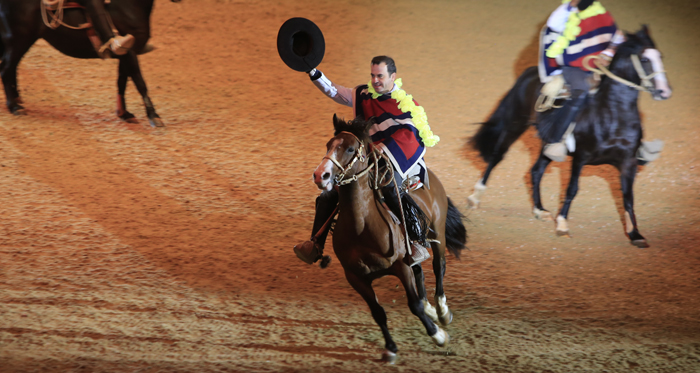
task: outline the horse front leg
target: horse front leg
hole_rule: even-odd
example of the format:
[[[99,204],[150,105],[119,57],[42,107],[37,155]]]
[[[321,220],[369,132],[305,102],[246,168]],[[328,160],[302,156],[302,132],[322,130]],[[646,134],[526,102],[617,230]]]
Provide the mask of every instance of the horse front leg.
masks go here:
[[[419,264],[411,267],[413,271],[415,281],[419,298],[423,304],[425,314],[429,317],[435,322],[439,322],[438,316],[435,308],[430,303],[427,298],[427,293],[425,287],[425,280],[424,275],[421,264]]]
[[[26,112],[21,104],[22,102],[19,94],[17,78],[17,68],[21,59],[37,39],[20,40],[20,36],[18,34],[11,43],[4,42],[11,45],[4,45],[4,52],[1,57],[0,66],[0,75],[6,96],[6,104],[9,111],[15,115],[26,115]]]
[[[358,292],[369,306],[372,316],[375,321],[379,326],[385,339],[385,350],[382,355],[382,360],[393,364],[396,361],[398,349],[388,330],[386,313],[383,308],[378,302],[374,291],[371,285],[371,281],[364,278],[362,278],[351,272],[346,270],[345,273],[346,278],[351,286]]]
[[[146,109],[147,116],[151,125],[154,127],[164,127],[164,124],[156,112],[152,102],[148,94],[148,90],[145,82],[142,76],[137,56],[134,51],[130,51],[125,55],[120,58],[120,65],[124,62],[127,66],[125,67],[129,72],[128,76],[130,76],[142,98]]]
[[[394,265],[394,273],[399,278],[403,285],[406,292],[409,308],[414,315],[418,317],[423,324],[427,333],[433,340],[436,345],[443,347],[449,343],[449,337],[448,333],[438,327],[425,312],[424,305],[418,295],[412,269],[407,265],[402,262],[398,261]]]
[[[118,70],[118,78],[117,82],[118,88],[118,92],[116,114],[119,118],[129,123],[137,123],[135,116],[131,113],[127,111],[126,107],[125,94],[128,79],[130,75],[130,70],[128,64],[124,58],[120,58]]]
[[[571,177],[566,192],[565,200],[556,219],[557,226],[556,231],[557,235],[562,236],[569,236],[569,230],[567,218],[571,204],[577,193],[579,180],[582,169],[585,163],[581,157],[574,156],[571,168]]]
[[[435,301],[437,310],[438,319],[441,325],[446,326],[452,322],[453,316],[447,305],[443,284],[444,284],[444,278],[446,270],[445,247],[444,239],[438,244],[434,243],[432,244],[438,246],[438,250],[433,250],[434,254],[433,263],[433,269],[436,279]]]
[[[491,172],[503,158],[503,154],[493,154],[492,159],[488,164],[486,169],[481,179],[475,184],[474,188],[474,192],[467,198],[468,208],[473,209],[477,209],[479,206],[481,198],[487,189],[486,184]]]
[[[625,220],[626,232],[632,244],[637,247],[642,248],[648,248],[649,246],[645,238],[639,233],[636,218],[634,211],[634,203],[633,184],[636,176],[637,168],[637,162],[636,158],[630,158],[623,166],[621,169],[620,181],[621,179],[621,188],[623,196],[623,203],[625,211]]]
[[[533,212],[536,218],[543,221],[552,221],[554,220],[551,213],[543,207],[541,199],[541,193],[540,186],[541,180],[547,167],[552,160],[545,156],[541,152],[537,160],[530,171],[533,190],[532,191],[533,204],[534,204]]]

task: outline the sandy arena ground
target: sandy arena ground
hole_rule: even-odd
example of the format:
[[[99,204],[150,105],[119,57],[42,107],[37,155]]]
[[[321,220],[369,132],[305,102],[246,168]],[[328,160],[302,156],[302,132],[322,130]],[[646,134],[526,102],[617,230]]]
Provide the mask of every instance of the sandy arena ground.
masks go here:
[[[485,166],[464,144],[486,118],[523,69],[535,63],[538,30],[559,1],[334,0],[306,1],[157,0],[152,19],[153,51],[139,59],[154,102],[167,127],[151,129],[133,84],[127,91],[128,106],[141,123],[124,123],[114,115],[117,61],[75,60],[61,55],[43,41],[34,45],[19,67],[20,88],[29,115],[16,118],[0,108],[0,372],[623,372],[700,372],[700,155],[697,145],[700,141],[700,7],[695,0],[605,0],[620,27],[633,32],[646,22],[663,56],[675,96],[659,103],[642,93],[640,101],[646,138],[666,141],[661,159],[640,169],[635,185],[638,225],[652,247],[641,250],[630,245],[624,233],[618,173],[609,166],[586,167],[570,216],[571,238],[556,237],[553,223],[538,222],[531,214],[529,171],[540,144],[532,130],[523,135],[494,173],[480,209],[468,212],[466,201]],[[468,215],[469,249],[460,261],[449,255],[445,289],[455,320],[447,329],[453,339],[447,348],[436,347],[407,307],[403,290],[395,278],[380,279],[375,286],[400,351],[397,365],[388,366],[378,360],[385,343],[364,302],[347,284],[337,259],[325,271],[295,258],[291,247],[309,236],[316,190],[310,178],[332,134],[332,113],[349,119],[352,111],[322,96],[305,75],[287,68],[276,53],[276,34],[283,21],[296,16],[312,19],[325,33],[326,56],[320,67],[333,81],[350,87],[368,81],[370,57],[384,53],[395,57],[405,88],[426,108],[432,128],[443,139],[426,157],[459,208]],[[568,164],[551,165],[542,188],[545,205],[555,212],[568,179]],[[425,266],[429,291],[435,287],[430,266]]]

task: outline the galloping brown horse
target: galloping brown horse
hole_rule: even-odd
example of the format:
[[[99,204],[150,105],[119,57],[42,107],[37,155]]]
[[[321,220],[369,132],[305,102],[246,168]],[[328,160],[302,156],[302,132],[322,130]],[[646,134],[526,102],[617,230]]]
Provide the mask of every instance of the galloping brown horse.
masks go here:
[[[403,259],[406,254],[406,243],[400,226],[394,223],[387,210],[381,207],[374,190],[380,172],[377,163],[379,155],[371,147],[368,131],[373,122],[358,119],[346,123],[334,116],[335,136],[327,144],[327,153],[314,173],[314,181],[320,189],[327,190],[337,186],[339,195],[339,212],[333,235],[334,252],[344,269],[347,280],[369,305],[374,320],[381,328],[386,344],[382,357],[385,361],[395,362],[397,348],[388,331],[385,311],[378,302],[372,286],[373,280],[388,275],[393,275],[399,278],[406,291],[410,311],[421,320],[428,334],[438,346],[445,346],[449,341],[449,335],[433,322],[439,321],[443,326],[451,323],[452,315],[448,308],[443,288],[443,279],[445,272],[445,252],[446,248],[458,258],[466,242],[466,233],[461,214],[448,198],[438,178],[428,170],[430,189],[424,187],[409,193],[430,220],[428,236],[434,256],[433,267],[436,276],[435,309],[427,300],[422,269],[420,265],[408,266]]]

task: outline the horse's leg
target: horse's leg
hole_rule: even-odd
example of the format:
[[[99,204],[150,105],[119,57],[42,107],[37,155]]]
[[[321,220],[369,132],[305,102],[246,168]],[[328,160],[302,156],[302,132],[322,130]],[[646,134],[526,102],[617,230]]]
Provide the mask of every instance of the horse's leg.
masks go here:
[[[442,347],[448,344],[449,340],[449,336],[445,331],[441,329],[426,315],[423,304],[417,293],[416,285],[412,270],[409,266],[399,261],[394,263],[395,275],[399,278],[403,285],[406,292],[409,307],[412,313],[420,319],[426,329],[427,334],[432,338],[436,345]]]
[[[25,115],[26,113],[22,105],[18,89],[17,76],[17,69],[19,62],[36,40],[36,38],[26,37],[24,38],[20,35],[14,35],[11,44],[7,38],[3,38],[4,50],[0,64],[0,72],[6,96],[6,104],[10,112],[16,115]]]
[[[360,277],[349,271],[345,271],[345,276],[349,283],[362,297],[368,305],[375,322],[379,325],[385,340],[385,350],[382,355],[382,360],[392,363],[396,362],[396,354],[398,350],[396,345],[390,335],[387,324],[387,319],[386,314],[383,308],[378,302],[374,291],[369,280]]]
[[[422,302],[424,307],[424,311],[434,322],[438,322],[438,318],[437,313],[435,309],[430,303],[427,298],[427,293],[425,287],[424,279],[424,275],[421,264],[410,267],[413,271],[417,289],[418,295]]]
[[[633,184],[636,176],[637,168],[637,162],[636,158],[631,158],[621,166],[621,173],[620,177],[621,181],[621,188],[623,195],[623,203],[625,211],[625,218],[626,232],[632,244],[640,248],[647,248],[649,246],[645,238],[639,233],[636,218],[634,211],[634,206]]]
[[[474,193],[468,197],[467,201],[468,203],[468,207],[472,209],[477,209],[479,206],[481,197],[485,193],[486,189],[486,184],[491,172],[503,158],[503,154],[495,152],[492,157],[491,161],[489,162],[485,171],[481,179],[477,183],[474,187]],[[500,143],[503,139],[499,139],[499,143],[497,144],[496,149],[500,149]],[[506,130],[502,133],[505,134]]]
[[[436,311],[440,323],[445,326],[451,323],[453,316],[447,305],[443,285],[443,281],[446,270],[445,247],[444,239],[438,244],[438,249],[433,251],[435,255],[433,259],[433,269],[436,279],[435,301],[437,310]]]
[[[541,200],[540,187],[540,183],[545,171],[551,161],[552,160],[540,153],[539,157],[531,169],[531,179],[533,186],[532,195],[534,206],[533,211],[537,219],[548,221],[554,220],[551,213],[543,207]]]
[[[585,163],[583,159],[574,155],[571,167],[571,175],[564,202],[556,219],[557,226],[556,231],[557,235],[562,236],[569,236],[569,231],[567,219],[569,210],[572,202],[576,195],[578,190],[578,185],[580,174]]]
[[[148,90],[145,82],[142,76],[138,61],[137,55],[133,51],[129,51],[126,55],[120,57],[120,64],[125,62],[130,73],[129,75],[136,86],[143,99],[146,110],[147,116],[151,125],[155,127],[163,127],[164,125],[162,121],[156,112],[154,107],[148,95]]]
[[[128,112],[126,108],[125,95],[128,79],[130,75],[130,70],[127,62],[122,58],[120,58],[118,70],[118,79],[117,81],[118,89],[117,106],[116,113],[119,118],[130,123],[136,123],[137,121],[135,117],[132,113]]]

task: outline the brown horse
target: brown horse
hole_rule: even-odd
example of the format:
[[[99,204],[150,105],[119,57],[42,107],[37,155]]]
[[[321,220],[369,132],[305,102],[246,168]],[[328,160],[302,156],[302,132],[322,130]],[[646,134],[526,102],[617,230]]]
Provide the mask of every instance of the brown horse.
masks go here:
[[[314,180],[319,189],[328,190],[337,186],[339,197],[339,212],[333,235],[334,252],[344,269],[347,280],[368,304],[375,322],[380,326],[386,343],[382,358],[389,362],[395,362],[397,348],[388,331],[385,311],[378,302],[372,286],[373,280],[388,275],[393,275],[399,278],[406,292],[410,311],[421,320],[428,334],[438,346],[445,346],[449,341],[449,335],[433,322],[440,322],[443,326],[451,323],[452,315],[448,308],[443,288],[443,279],[445,272],[445,252],[446,248],[458,258],[466,242],[466,233],[461,214],[448,198],[438,178],[428,170],[430,189],[424,187],[409,193],[430,220],[428,237],[434,255],[433,269],[436,276],[435,309],[427,300],[422,269],[420,265],[408,266],[403,259],[407,254],[406,244],[401,227],[394,223],[387,210],[380,205],[375,191],[380,172],[377,159],[382,156],[372,149],[368,131],[373,122],[358,119],[346,123],[334,116],[335,136],[327,144],[327,153],[314,173]]]

